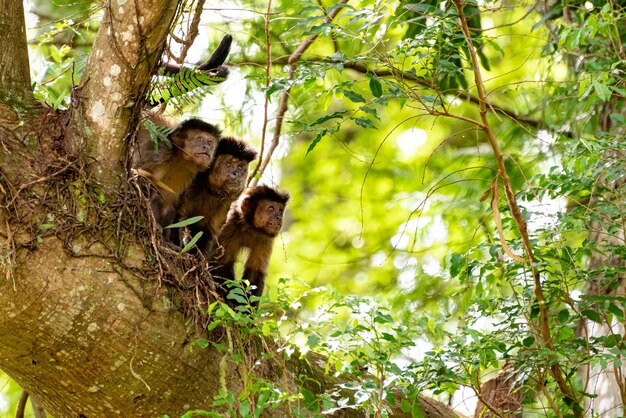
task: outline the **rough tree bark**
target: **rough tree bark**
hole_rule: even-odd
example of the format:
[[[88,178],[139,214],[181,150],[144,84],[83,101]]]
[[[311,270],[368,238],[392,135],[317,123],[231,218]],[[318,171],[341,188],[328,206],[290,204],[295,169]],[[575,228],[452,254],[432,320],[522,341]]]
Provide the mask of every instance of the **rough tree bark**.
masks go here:
[[[133,235],[134,225],[147,222],[147,217],[134,217],[138,210],[121,191],[132,191],[122,167],[124,144],[138,114],[138,104],[157,62],[179,3],[174,0],[131,1],[113,0],[109,2],[82,81],[74,93],[70,111],[56,112],[42,106],[32,106],[21,1],[0,0],[0,37],[11,40],[13,47],[1,51],[0,55],[0,199],[0,368],[26,389],[54,416],[176,416],[190,409],[209,409],[220,387],[237,394],[245,385],[242,367],[225,354],[214,349],[191,349],[197,336],[196,329],[175,307],[153,264],[154,255],[145,237]],[[280,356],[262,357],[272,346],[258,339],[248,342],[247,363],[255,367],[255,375],[273,382],[289,393],[298,393],[298,383],[303,375],[315,378],[322,391],[332,383],[314,356],[305,361],[280,362]],[[446,405],[424,398],[419,401],[427,417],[456,417]],[[287,407],[267,411],[268,416],[289,416]],[[335,416],[362,416],[360,412],[349,410]],[[220,338],[235,330],[223,330]]]

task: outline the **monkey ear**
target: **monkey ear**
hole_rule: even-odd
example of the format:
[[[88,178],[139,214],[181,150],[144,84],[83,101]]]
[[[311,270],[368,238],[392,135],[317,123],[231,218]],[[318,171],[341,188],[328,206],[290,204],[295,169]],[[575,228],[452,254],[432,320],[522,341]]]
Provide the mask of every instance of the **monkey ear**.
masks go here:
[[[251,204],[251,196],[247,195],[244,195],[240,201],[239,206],[241,210],[244,214],[248,212],[250,208]]]
[[[255,203],[253,195],[245,195],[240,202],[240,211],[247,223],[252,224],[254,223],[254,219]]]

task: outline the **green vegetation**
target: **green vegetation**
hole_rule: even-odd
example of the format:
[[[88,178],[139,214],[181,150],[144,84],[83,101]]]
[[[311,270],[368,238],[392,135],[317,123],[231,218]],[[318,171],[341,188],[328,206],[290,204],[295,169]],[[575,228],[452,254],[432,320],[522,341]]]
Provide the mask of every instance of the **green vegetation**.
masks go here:
[[[201,104],[199,94],[168,107],[172,113],[189,112],[222,124],[226,133],[246,138],[265,150],[271,161],[259,179],[277,183],[292,194],[284,233],[276,242],[268,286],[259,311],[252,315],[216,303],[209,307],[213,328],[225,324],[227,339],[197,341],[200,348],[215,345],[241,367],[246,380],[244,392],[230,393],[226,384],[213,405],[221,412],[194,412],[206,416],[257,416],[278,403],[288,403],[294,416],[327,413],[343,408],[355,408],[386,417],[388,405],[397,403],[414,418],[422,415],[417,393],[459,405],[462,388],[475,400],[481,384],[506,368],[513,394],[525,416],[570,417],[603,412],[592,404],[608,393],[585,378],[584,369],[591,367],[621,376],[626,298],[624,294],[624,124],[626,13],[624,2],[562,1],[546,8],[546,3],[402,1],[297,2],[272,0],[271,4],[245,1],[212,4],[202,17],[212,22],[199,37],[215,47],[224,32],[236,38],[228,63],[233,74]],[[36,0],[32,6],[44,33],[31,34],[37,97],[56,108],[69,104],[71,85],[77,82],[101,12],[90,1],[69,7]],[[345,378],[335,391],[315,396],[316,378],[304,374],[299,393],[293,394],[255,377],[255,370],[241,354],[253,335],[266,340],[265,353],[285,362],[320,353],[326,359],[328,379]],[[618,389],[619,409],[626,398],[623,377],[608,385]],[[12,382],[4,392],[14,405],[19,395]],[[509,406],[491,406],[503,417]],[[42,23],[51,16],[59,20],[50,27]],[[280,100],[286,100],[287,110],[282,119]]]

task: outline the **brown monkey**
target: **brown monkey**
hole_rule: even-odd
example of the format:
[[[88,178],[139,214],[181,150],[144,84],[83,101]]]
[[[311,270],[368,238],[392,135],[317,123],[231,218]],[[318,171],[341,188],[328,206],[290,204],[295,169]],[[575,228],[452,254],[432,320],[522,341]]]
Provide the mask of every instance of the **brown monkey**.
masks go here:
[[[226,220],[229,207],[244,191],[248,174],[248,164],[256,158],[258,152],[244,141],[229,137],[220,139],[211,169],[197,175],[191,185],[182,196],[178,216],[179,220],[199,215],[204,216],[202,220],[189,226],[192,237],[202,230],[203,234],[196,244],[197,248],[207,256],[215,243],[215,238]]]
[[[180,197],[193,180],[196,174],[207,169],[212,164],[221,133],[218,127],[198,119],[192,118],[181,123],[167,136],[172,148],[161,145],[156,152],[147,129],[141,128],[138,133],[138,150],[134,156],[134,167],[141,169],[141,174],[147,176],[156,187],[156,192],[151,195],[151,207],[157,222],[162,228],[174,222],[178,202]],[[153,122],[164,122],[168,126],[173,125],[162,118],[154,118]]]
[[[235,276],[234,265],[241,251],[246,248],[250,250],[245,265],[242,280],[248,280],[250,284],[257,287],[251,292],[255,296],[261,296],[263,290],[273,246],[274,239],[280,231],[282,226],[284,209],[290,197],[288,193],[276,190],[267,186],[258,186],[248,190],[237,204],[233,205],[225,223],[218,236],[218,242],[224,249],[223,256],[218,260],[219,264],[213,275],[220,280],[234,280]]]

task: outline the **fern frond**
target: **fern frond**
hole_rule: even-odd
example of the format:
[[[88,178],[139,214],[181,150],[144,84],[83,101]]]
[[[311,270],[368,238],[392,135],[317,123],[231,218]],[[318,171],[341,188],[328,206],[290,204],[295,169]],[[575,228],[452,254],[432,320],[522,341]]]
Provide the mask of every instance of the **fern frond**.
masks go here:
[[[153,83],[151,91],[148,97],[148,103],[153,106],[176,99],[182,104],[198,101],[206,94],[211,94],[210,89],[211,87],[224,81],[225,77],[211,75],[211,73],[182,67],[179,73],[170,77],[158,76]]]
[[[145,117],[142,122],[144,126],[150,134],[150,138],[154,146],[155,154],[157,154],[159,150],[159,142],[163,142],[169,149],[172,145],[168,138],[171,133],[177,128],[177,126],[171,127],[156,124],[149,119]]]

